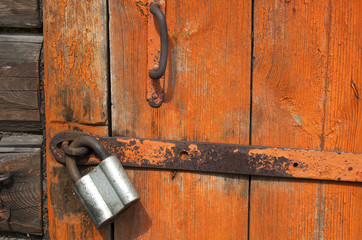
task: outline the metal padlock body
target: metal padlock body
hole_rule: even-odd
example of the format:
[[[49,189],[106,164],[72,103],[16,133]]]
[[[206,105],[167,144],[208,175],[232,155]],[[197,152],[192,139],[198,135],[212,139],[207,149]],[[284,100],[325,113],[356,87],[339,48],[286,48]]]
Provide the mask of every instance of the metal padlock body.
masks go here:
[[[97,139],[91,136],[83,136],[77,138],[68,146],[69,142],[65,141],[62,144],[63,151],[66,155],[65,159],[66,167],[74,183],[73,189],[90,216],[97,228],[101,227],[110,222],[121,213],[140,198],[117,157],[113,156],[109,156],[107,152]],[[75,160],[72,156],[89,153],[87,148],[93,150],[93,153],[102,160],[91,172],[86,175],[82,176],[78,168]],[[81,151],[85,148],[86,151]]]
[[[73,189],[95,224],[97,228],[112,221],[120,213],[128,208],[133,203],[139,200],[139,196],[118,159],[114,156],[111,156],[101,161],[99,165],[89,173],[75,182]]]

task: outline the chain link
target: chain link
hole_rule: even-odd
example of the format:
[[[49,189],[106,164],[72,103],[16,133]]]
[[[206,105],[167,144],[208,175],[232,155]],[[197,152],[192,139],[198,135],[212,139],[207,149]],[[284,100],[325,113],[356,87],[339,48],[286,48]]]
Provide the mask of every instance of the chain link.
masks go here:
[[[64,141],[62,144],[62,149],[66,155],[71,156],[82,156],[87,155],[91,153],[91,149],[86,147],[71,147],[69,141]]]

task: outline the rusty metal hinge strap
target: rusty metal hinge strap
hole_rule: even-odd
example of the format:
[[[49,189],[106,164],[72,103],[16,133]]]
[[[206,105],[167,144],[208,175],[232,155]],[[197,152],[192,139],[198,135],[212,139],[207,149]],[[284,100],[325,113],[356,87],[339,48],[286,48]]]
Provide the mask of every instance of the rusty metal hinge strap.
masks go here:
[[[141,139],[135,138],[105,137],[95,136],[103,145],[111,155],[115,155],[122,163],[126,167],[130,167],[201,172],[254,175],[329,180],[362,182],[362,154],[357,153],[332,152],[308,150],[265,147],[259,147],[247,145],[177,141],[168,141]],[[60,162],[64,163],[64,154],[61,149],[61,145],[63,141],[72,141],[79,136],[90,135],[86,133],[66,131],[55,135],[50,144],[51,150],[55,158]],[[93,156],[88,156],[76,162],[81,165],[94,165],[100,162]]]

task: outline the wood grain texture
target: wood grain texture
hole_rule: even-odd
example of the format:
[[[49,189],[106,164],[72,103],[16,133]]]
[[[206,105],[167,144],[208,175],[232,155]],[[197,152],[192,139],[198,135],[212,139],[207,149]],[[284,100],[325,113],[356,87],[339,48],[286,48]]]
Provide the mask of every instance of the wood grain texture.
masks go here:
[[[362,106],[361,102],[362,86],[362,28],[360,24],[362,17],[362,2],[358,1],[338,1],[331,3],[330,10],[329,48],[328,55],[328,66],[325,101],[325,114],[323,134],[323,146],[325,150],[339,151],[362,152]]]
[[[309,180],[290,180],[261,177],[253,177],[251,189],[251,217],[250,230],[251,238],[256,239],[291,239],[359,239],[362,220],[360,213],[362,205],[360,200],[362,196],[360,184],[352,183],[346,183],[324,182]]]
[[[5,136],[0,135],[0,148],[5,147],[29,148],[41,148],[43,137],[42,135],[38,135],[18,134],[19,135],[11,134],[4,135]]]
[[[0,27],[26,28],[37,28],[41,27],[39,15],[39,6],[37,0],[2,0],[0,3]]]
[[[43,38],[41,35],[27,34],[16,35],[0,34],[0,112],[0,130],[5,131],[16,131],[41,132],[41,126],[39,112],[38,96],[39,86],[39,57]]]
[[[182,172],[135,170],[128,170],[127,173],[138,192],[141,197],[141,201],[122,214],[120,218],[115,225],[115,239],[247,239],[248,187],[248,177],[244,176],[233,176],[222,174],[199,174]]]
[[[45,74],[47,82],[48,100],[45,105],[55,113],[48,115],[48,122],[68,122],[92,125],[106,125],[108,120],[107,111],[107,45],[106,2],[99,0],[94,0],[86,2],[81,2],[73,0],[54,1],[45,2],[45,21],[44,25],[45,57]]]
[[[0,153],[31,153],[40,152],[43,139],[43,135],[17,135],[1,136],[0,134]]]
[[[0,169],[4,170],[12,174],[13,184],[10,189],[3,188],[0,195],[1,200],[11,208],[11,217],[7,223],[0,224],[0,231],[24,233],[42,235],[41,212],[41,185],[40,164],[41,158],[40,153],[40,149],[35,153],[25,153],[21,154],[17,153],[0,153]]]
[[[252,144],[279,147],[287,147],[339,151],[361,152],[361,105],[351,86],[352,81],[358,90],[361,85],[361,29],[359,25],[362,6],[359,1],[318,1],[314,2],[280,1],[255,1],[254,49],[252,139]],[[362,211],[361,198],[361,184],[354,184],[314,181],[287,180],[253,177],[251,182],[250,239],[357,239],[362,233],[362,223],[360,215]]]
[[[112,127],[113,135],[145,138],[179,140],[191,140],[249,144],[250,54],[251,1],[209,1],[205,2],[193,1],[166,1],[166,16],[169,38],[169,60],[165,76],[165,101],[159,109],[151,108],[145,98],[146,90],[146,79],[148,74],[147,57],[147,1],[120,1],[110,0],[110,39],[111,61],[112,103]],[[141,197],[141,203],[123,214],[115,226],[115,239],[214,239],[229,238],[247,239],[248,225],[248,179],[244,177],[234,178],[229,176],[196,174],[181,172],[128,170],[133,182]]]
[[[16,237],[12,237],[6,236],[6,234],[3,235],[5,236],[1,236],[0,234],[0,240],[26,240],[30,238]]]
[[[58,132],[64,130],[72,130],[83,131],[101,135],[108,135],[107,96],[107,14],[106,1],[98,0],[85,1],[67,0],[51,0],[45,2],[44,41],[45,59],[45,108],[47,132],[47,169],[48,203],[49,233],[51,239],[110,239],[109,227],[97,230],[72,190],[73,183],[63,165],[59,164],[52,156],[49,146],[50,139]]]

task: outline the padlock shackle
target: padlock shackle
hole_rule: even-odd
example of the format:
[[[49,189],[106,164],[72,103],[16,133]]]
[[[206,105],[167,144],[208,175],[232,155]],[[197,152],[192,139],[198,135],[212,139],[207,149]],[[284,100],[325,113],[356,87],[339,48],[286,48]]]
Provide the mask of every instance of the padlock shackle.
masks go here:
[[[79,170],[75,160],[71,157],[67,155],[66,156],[65,158],[66,168],[69,174],[74,182],[78,181],[82,176]]]
[[[89,148],[93,151],[96,156],[102,160],[108,157],[109,157],[109,155],[106,150],[103,146],[97,139],[92,136],[83,136],[76,139],[72,142],[71,147],[77,148],[81,147],[85,147]]]
[[[74,148],[85,147],[91,149],[97,157],[103,160],[109,157],[109,155],[106,150],[100,142],[95,138],[91,136],[83,136],[74,140],[69,146],[69,147]],[[65,159],[66,165],[66,167],[71,177],[74,182],[78,181],[82,176],[73,157],[66,155]]]

